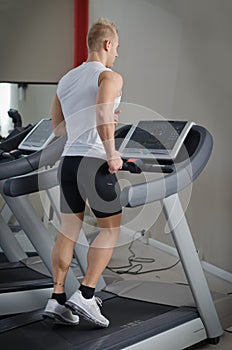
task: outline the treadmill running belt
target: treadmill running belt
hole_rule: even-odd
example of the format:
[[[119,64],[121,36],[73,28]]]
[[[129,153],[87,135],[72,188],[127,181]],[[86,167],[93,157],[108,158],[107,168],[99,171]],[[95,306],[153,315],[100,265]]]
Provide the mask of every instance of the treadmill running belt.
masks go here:
[[[114,297],[103,302],[102,313],[111,320],[111,325],[107,328],[98,328],[84,320],[80,318],[80,325],[71,327],[55,324],[47,320],[36,322],[24,327],[18,328],[0,335],[0,343],[2,348],[12,349],[35,350],[52,350],[89,349],[99,350],[108,349],[121,349],[116,344],[122,340],[131,330],[143,325],[150,323],[150,319],[157,317],[161,317],[159,324],[167,328],[167,322],[163,322],[162,319],[166,313],[170,313],[170,320],[173,321],[177,316],[171,317],[172,311],[177,309],[171,306],[162,305],[118,297]],[[188,319],[190,316],[189,307],[187,313]],[[116,335],[116,342],[112,340]],[[146,337],[146,332],[142,332]],[[108,342],[111,342],[110,348]],[[154,333],[157,331],[154,328]]]
[[[53,288],[53,283],[52,278],[42,274],[36,271],[31,269],[20,263],[15,263],[16,268],[13,268],[13,263],[11,268],[4,268],[4,263],[2,268],[0,268],[0,287],[1,293],[5,293],[14,292],[33,289],[48,288]]]

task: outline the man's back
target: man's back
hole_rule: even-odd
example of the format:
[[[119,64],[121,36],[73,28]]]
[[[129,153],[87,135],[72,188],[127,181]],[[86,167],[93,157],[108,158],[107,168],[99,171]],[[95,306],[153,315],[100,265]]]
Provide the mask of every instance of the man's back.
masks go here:
[[[62,106],[63,111],[65,119],[77,112],[87,108],[96,104],[96,97],[98,89],[98,79],[100,74],[104,71],[111,71],[111,69],[107,68],[100,62],[84,62],[83,64],[73,69],[66,74],[60,81],[58,85],[57,94]]]

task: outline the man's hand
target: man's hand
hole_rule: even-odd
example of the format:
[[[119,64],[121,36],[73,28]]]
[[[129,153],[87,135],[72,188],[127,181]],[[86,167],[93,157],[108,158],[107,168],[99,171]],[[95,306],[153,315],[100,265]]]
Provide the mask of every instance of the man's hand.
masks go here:
[[[111,174],[115,173],[119,170],[122,169],[123,163],[122,159],[121,158],[121,154],[119,152],[115,151],[114,157],[113,155],[110,159],[107,160],[109,167],[109,171]]]
[[[121,112],[121,110],[115,110],[114,113],[114,123],[115,127],[118,125],[119,115]]]

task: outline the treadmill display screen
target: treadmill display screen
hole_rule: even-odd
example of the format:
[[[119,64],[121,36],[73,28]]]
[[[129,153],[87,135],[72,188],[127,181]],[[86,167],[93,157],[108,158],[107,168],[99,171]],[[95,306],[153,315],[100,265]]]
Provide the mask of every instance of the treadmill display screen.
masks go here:
[[[187,122],[172,122],[160,121],[155,123],[152,121],[148,121],[145,123],[139,121],[138,125],[132,135],[131,138],[127,144],[126,148],[130,148],[135,142],[147,149],[151,149],[156,151],[163,150],[172,150],[181,132],[184,128]]]
[[[54,136],[52,132],[51,119],[42,119],[32,130],[26,137],[19,146],[20,151],[21,150],[28,150],[35,151],[43,149],[53,138]]]
[[[187,121],[177,121],[155,120],[143,120],[132,126],[120,148],[119,151],[122,152],[124,157],[136,156],[136,152],[140,157],[146,156],[146,158],[153,155],[157,158],[175,158],[187,135],[190,129],[194,123]]]

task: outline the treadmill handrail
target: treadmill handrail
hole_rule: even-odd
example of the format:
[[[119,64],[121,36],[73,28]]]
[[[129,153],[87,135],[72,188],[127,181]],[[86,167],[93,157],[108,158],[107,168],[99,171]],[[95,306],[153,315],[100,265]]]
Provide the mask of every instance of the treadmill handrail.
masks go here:
[[[33,153],[28,155],[9,162],[5,162],[0,165],[0,180],[9,179],[7,178],[18,176],[24,174],[31,173],[31,172],[40,168],[44,166],[50,165],[54,165],[56,161],[60,158],[66,139],[65,137],[60,137],[48,145],[45,149]]]
[[[8,138],[2,142],[0,144],[0,148],[6,152],[8,152],[17,148],[20,143],[25,137],[33,128],[34,126],[30,124],[24,129],[24,130],[18,133],[18,134]]]
[[[213,144],[213,140],[211,135],[205,128],[196,125],[192,128],[199,133],[199,141],[194,153],[188,158],[174,165],[173,172],[163,177],[144,183],[124,187],[121,193],[121,202],[122,206],[131,207],[135,207],[163,199],[181,191],[188,186],[200,175],[207,163],[211,153]],[[52,169],[16,177],[6,180],[4,187],[4,193],[9,196],[14,197],[50,188],[58,185],[58,181],[55,175],[57,171],[56,167]]]
[[[58,185],[57,170],[57,166],[53,167],[53,168],[27,174],[16,177],[11,178],[5,181],[4,186],[4,194],[10,197],[16,197],[37,192],[40,191],[49,189]]]
[[[213,139],[210,133],[203,127],[196,125],[192,128],[199,133],[200,139],[195,151],[189,158],[173,166],[173,172],[163,177],[144,183],[128,186],[123,189],[121,193],[121,202],[122,206],[131,207],[135,207],[156,201],[161,200],[181,191],[182,190],[187,187],[198,177],[205,167],[211,155],[213,144]]]

